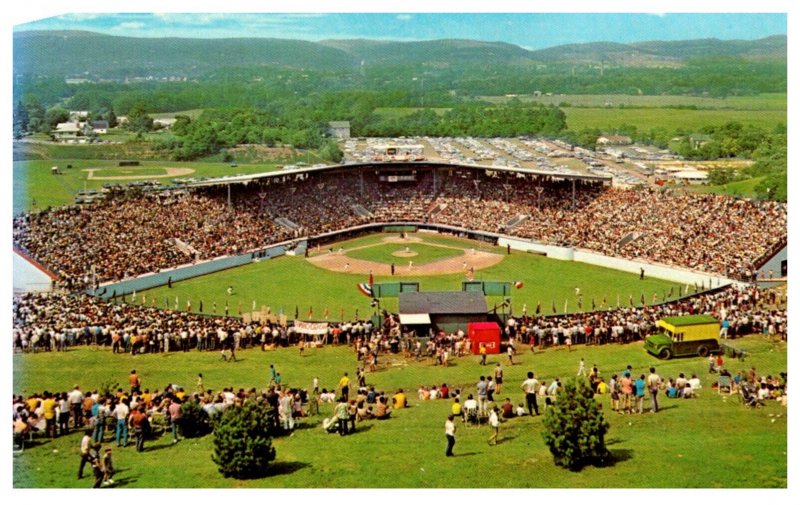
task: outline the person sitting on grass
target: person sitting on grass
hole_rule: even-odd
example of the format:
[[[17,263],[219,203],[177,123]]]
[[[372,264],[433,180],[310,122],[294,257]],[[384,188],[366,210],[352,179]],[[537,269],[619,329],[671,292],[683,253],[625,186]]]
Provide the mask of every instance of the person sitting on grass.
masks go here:
[[[400,409],[408,407],[407,398],[402,388],[397,390],[397,393],[392,397],[393,403],[393,409]]]
[[[501,405],[502,417],[506,419],[511,418],[515,416],[514,407],[509,398],[505,398],[503,404]]]
[[[389,407],[387,398],[382,395],[378,397],[375,412],[375,418],[380,420],[389,419],[390,415]]]

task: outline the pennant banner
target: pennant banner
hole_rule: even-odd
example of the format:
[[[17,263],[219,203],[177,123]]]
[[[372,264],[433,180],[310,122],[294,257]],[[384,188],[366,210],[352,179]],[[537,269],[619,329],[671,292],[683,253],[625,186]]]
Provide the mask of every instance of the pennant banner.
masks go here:
[[[366,283],[358,283],[357,286],[360,292],[366,296],[370,297],[371,299],[373,296],[373,291],[372,286]]]

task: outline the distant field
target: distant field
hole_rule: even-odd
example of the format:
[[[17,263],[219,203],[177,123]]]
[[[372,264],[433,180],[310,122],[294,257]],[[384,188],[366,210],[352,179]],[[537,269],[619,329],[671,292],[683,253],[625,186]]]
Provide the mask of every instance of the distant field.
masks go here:
[[[722,194],[748,198],[754,198],[757,196],[755,188],[765,177],[757,177],[741,181],[730,182],[721,186],[715,186],[711,185],[707,186],[688,186],[688,190],[700,193],[705,193]]]
[[[190,110],[181,111],[173,112],[163,112],[147,114],[152,118],[157,119],[173,118],[179,115],[187,116],[191,119],[195,119],[201,115],[204,109],[192,109]]]
[[[787,118],[786,110],[747,111],[741,110],[711,110],[604,108],[583,108],[571,107],[563,109],[567,117],[567,127],[572,130],[580,130],[585,128],[612,129],[624,124],[636,126],[639,131],[648,131],[652,128],[658,127],[673,131],[679,128],[691,131],[696,131],[707,125],[720,125],[730,121],[736,121],[770,130],[780,123],[786,124]]]
[[[108,160],[59,159],[48,160],[14,161],[13,166],[13,211],[15,215],[30,210],[71,204],[79,190],[90,189],[100,190],[107,181],[101,180],[87,180],[88,174],[82,169],[101,168],[108,175],[138,176],[132,180],[147,180],[154,175],[163,175],[165,167],[188,168],[194,170],[192,177],[213,177],[227,175],[263,172],[278,169],[274,164],[241,164],[234,168],[225,163],[179,162],[167,161],[141,161],[140,167],[127,168],[118,166],[118,161]],[[51,166],[59,166],[63,175],[52,175]],[[170,184],[170,178],[160,179],[166,184]]]
[[[437,115],[441,116],[452,109],[448,108],[430,108],[408,107],[379,107],[374,110],[375,114],[382,116],[386,119],[393,119],[406,116],[421,110],[433,110]]]
[[[746,110],[768,110],[785,111],[787,104],[787,95],[782,93],[748,96],[719,98],[672,95],[661,95],[657,96],[647,95],[556,95],[548,96],[518,95],[516,98],[524,102],[537,102],[549,105],[559,105],[563,103],[567,103],[574,107],[604,107],[609,103],[613,108],[621,105],[639,107],[661,107],[692,106],[700,108]],[[513,97],[499,96],[487,96],[478,98],[494,103],[506,103]]]
[[[282,308],[293,317],[296,306],[301,317],[306,317],[310,306],[313,310],[313,319],[322,319],[324,309],[328,307],[330,320],[339,320],[342,309],[346,318],[352,317],[357,309],[361,316],[372,313],[370,299],[359,292],[356,285],[367,280],[367,275],[335,272],[314,266],[303,258],[285,256],[176,283],[171,289],[164,286],[143,292],[150,305],[154,296],[158,306],[173,305],[177,296],[180,308],[184,308],[186,299],[191,300],[193,311],[198,311],[201,299],[208,314],[216,303],[216,314],[222,314],[227,302],[230,314],[250,311],[254,300],[257,308],[268,305],[275,314]],[[609,306],[628,305],[631,296],[637,306],[643,294],[649,305],[655,292],[659,301],[666,297],[677,298],[681,285],[649,277],[640,281],[638,275],[572,262],[555,260],[525,253],[513,253],[494,266],[474,271],[474,280],[523,281],[523,289],[512,289],[511,296],[515,310],[519,313],[525,304],[529,313],[533,313],[538,302],[544,314],[551,314],[554,303],[558,313],[564,312],[566,302],[568,312],[578,311],[575,287],[581,287],[583,310],[591,310],[593,300],[597,307]],[[404,276],[402,281],[419,281],[421,291],[460,291],[465,275],[459,274],[420,277]],[[397,310],[397,299],[385,297],[381,304],[389,310]],[[375,275],[375,282],[397,282],[397,277]],[[228,286],[235,287],[232,297],[225,294]],[[501,299],[488,298],[489,308]],[[137,304],[143,300],[137,293]],[[392,243],[392,251],[398,248]]]

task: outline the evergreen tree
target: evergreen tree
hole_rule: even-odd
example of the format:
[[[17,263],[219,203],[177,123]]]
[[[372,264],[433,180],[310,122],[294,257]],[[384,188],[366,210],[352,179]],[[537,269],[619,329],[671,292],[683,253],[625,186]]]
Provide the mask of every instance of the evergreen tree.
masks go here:
[[[211,459],[218,465],[219,471],[226,477],[232,477],[242,479],[263,477],[266,473],[269,462],[275,459],[275,451],[272,445],[270,433],[270,423],[271,409],[265,404],[249,401],[241,406],[232,406],[226,409],[214,426],[214,452]]]
[[[558,395],[552,408],[546,410],[543,422],[544,428],[542,435],[554,458],[555,464],[574,470],[579,470],[588,463],[600,463],[609,455],[605,445],[605,436],[610,425],[605,420],[599,405],[594,399],[593,391],[586,381],[577,381],[572,380],[564,385],[563,389]]]

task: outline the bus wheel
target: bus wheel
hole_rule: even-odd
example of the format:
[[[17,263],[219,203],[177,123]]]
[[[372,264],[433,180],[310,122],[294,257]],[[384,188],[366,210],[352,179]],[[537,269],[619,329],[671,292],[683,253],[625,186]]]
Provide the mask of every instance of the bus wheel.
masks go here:
[[[708,356],[709,352],[709,348],[704,345],[700,345],[697,350],[697,354],[701,357],[705,357]]]
[[[665,348],[660,351],[659,355],[658,355],[660,359],[668,360],[672,357],[672,353],[670,349],[666,348]]]

